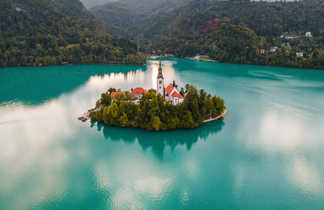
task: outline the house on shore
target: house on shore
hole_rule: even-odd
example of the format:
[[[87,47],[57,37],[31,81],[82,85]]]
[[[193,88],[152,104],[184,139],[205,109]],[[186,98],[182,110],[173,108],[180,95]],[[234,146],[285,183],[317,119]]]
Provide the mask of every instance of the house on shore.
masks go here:
[[[310,32],[306,32],[305,35],[306,38],[312,38],[312,33]]]
[[[296,55],[298,57],[304,57],[304,53],[302,52],[297,52]]]
[[[275,52],[279,49],[278,48],[277,46],[273,46],[270,48],[270,52]]]

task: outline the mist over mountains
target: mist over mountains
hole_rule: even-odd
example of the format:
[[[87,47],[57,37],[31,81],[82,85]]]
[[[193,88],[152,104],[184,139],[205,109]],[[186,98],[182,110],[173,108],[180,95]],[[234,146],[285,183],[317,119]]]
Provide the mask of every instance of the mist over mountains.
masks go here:
[[[107,4],[115,2],[119,2],[120,3],[129,5],[130,8],[132,8],[140,10],[151,9],[156,8],[160,5],[163,5],[167,3],[170,4],[170,8],[171,7],[178,4],[182,2],[188,1],[190,0],[81,0],[82,3],[88,8],[92,8],[97,6],[101,6]]]
[[[111,2],[104,5],[97,6],[90,9],[90,12],[99,19],[101,19],[108,27],[113,35],[120,36],[134,41],[153,38],[149,35],[153,31],[158,34],[166,32],[167,25],[171,23],[172,19],[176,17],[177,11],[180,8],[185,6],[193,0],[118,0],[120,1]]]
[[[104,5],[104,4],[116,1],[119,1],[117,0],[81,0],[81,1],[84,5],[85,7],[89,9],[90,8],[100,5]]]

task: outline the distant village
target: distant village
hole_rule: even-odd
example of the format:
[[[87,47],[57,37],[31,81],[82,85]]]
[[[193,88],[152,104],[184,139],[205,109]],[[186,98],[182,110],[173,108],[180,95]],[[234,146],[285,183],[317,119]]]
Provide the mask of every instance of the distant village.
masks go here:
[[[307,32],[304,34],[300,35],[294,34],[290,34],[287,32],[278,37],[282,44],[277,46],[278,45],[269,46],[271,47],[267,49],[263,48],[259,49],[258,52],[261,55],[265,55],[270,53],[276,53],[280,48],[291,49],[292,49],[290,41],[295,41],[302,38],[311,39],[313,36],[311,32]],[[166,57],[176,57],[174,54],[170,53],[164,53],[160,50],[154,49],[153,48],[151,58]],[[193,57],[186,57],[192,60],[200,60],[204,61],[217,62],[217,61],[212,59],[207,55],[201,55],[199,54]],[[306,52],[305,52],[301,50],[295,53],[296,57],[302,58],[304,57]],[[321,31],[321,33],[324,33],[324,31]]]
[[[288,41],[298,39],[303,37],[303,36],[294,35],[287,33],[283,34],[280,37],[281,40],[285,40],[283,44],[282,43],[282,47],[287,47],[285,48],[291,49],[291,45]],[[269,51],[272,53],[276,53],[279,48],[279,46],[272,46]],[[309,39],[312,38],[312,33],[310,32],[306,32],[304,36],[305,38]],[[304,57],[304,53],[306,52],[300,51],[298,52],[296,52],[296,57]],[[266,49],[261,49],[260,52],[260,54],[264,54],[266,53]]]

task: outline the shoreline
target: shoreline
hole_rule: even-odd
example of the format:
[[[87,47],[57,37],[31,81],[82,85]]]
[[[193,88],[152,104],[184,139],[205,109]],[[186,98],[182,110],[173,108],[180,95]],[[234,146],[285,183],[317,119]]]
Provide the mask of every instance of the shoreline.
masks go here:
[[[226,108],[223,113],[220,115],[214,118],[211,118],[203,121],[202,124],[218,120],[225,118],[225,116],[228,112],[228,111]],[[79,120],[83,122],[86,122],[90,120],[91,122],[90,114],[89,110],[88,112],[84,113],[82,116],[78,117],[78,121]]]
[[[203,57],[196,58],[194,57],[184,57],[187,59],[195,61],[202,61],[209,62],[218,63],[219,61],[209,58]]]
[[[204,58],[195,59],[194,57],[178,57],[176,58],[181,58],[193,61],[201,61],[215,63],[227,64],[240,65],[260,66],[270,67],[283,68],[293,69],[304,70],[311,71],[309,70],[319,71],[323,71],[324,69],[324,67],[317,67],[319,66],[313,67],[305,67],[292,65],[284,64],[269,64],[251,63],[242,63],[226,62],[222,62],[208,58],[204,59]]]
[[[51,65],[35,66],[29,66],[31,65],[26,66],[22,65],[18,66],[12,66],[0,67],[0,69],[4,69],[17,68],[38,68],[55,67],[71,66],[75,66],[90,65],[96,65],[113,66],[129,66],[144,67],[148,65],[146,64],[140,64],[142,65],[136,64],[102,64],[93,63],[89,64],[67,64],[55,65]]]
[[[218,120],[224,118],[228,111],[227,110],[226,108],[223,113],[220,115],[214,118],[211,118],[203,121],[202,123],[206,123]]]

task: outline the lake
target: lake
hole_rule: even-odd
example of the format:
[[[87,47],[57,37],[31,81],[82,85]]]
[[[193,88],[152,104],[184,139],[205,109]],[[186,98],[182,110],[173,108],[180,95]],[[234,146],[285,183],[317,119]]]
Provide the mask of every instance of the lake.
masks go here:
[[[150,59],[146,67],[128,66],[87,65],[50,67],[23,67],[0,69],[0,210],[75,210],[85,209],[94,210],[117,209],[244,209],[324,209],[324,108],[324,71],[258,66],[212,63],[172,58],[163,60],[164,76],[167,82],[175,81],[181,86],[189,83],[224,98],[229,112],[224,120],[208,123],[196,129],[162,132],[151,132],[135,129],[108,127],[94,123],[83,123],[76,119],[93,106],[101,93],[111,87],[117,87],[124,90],[133,87],[156,88],[156,78],[158,70],[158,62]]]

